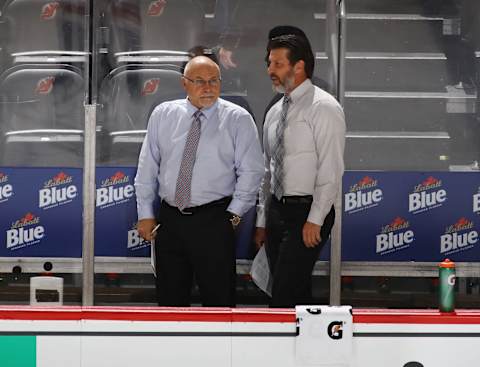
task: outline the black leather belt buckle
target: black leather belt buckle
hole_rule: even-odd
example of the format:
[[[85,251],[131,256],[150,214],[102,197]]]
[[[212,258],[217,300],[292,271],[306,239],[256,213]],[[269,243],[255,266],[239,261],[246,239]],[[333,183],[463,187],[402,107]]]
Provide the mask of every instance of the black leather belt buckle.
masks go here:
[[[189,209],[184,209],[183,211],[177,208],[182,215],[190,215],[194,214],[193,212],[189,211],[187,210]]]
[[[198,206],[197,206],[186,208],[182,211],[175,207],[183,215],[191,215],[195,214],[200,211],[210,208],[223,205],[227,205],[231,200],[231,197],[226,197]]]
[[[313,197],[311,196],[283,196],[279,201],[283,204],[311,204],[313,200]]]

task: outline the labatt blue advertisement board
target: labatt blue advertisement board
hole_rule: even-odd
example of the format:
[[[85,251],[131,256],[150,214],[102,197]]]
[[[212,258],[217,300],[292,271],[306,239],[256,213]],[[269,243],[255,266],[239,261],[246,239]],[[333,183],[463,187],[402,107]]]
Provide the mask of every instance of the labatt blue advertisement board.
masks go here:
[[[95,222],[95,256],[128,257],[145,257],[150,256],[150,243],[145,241],[139,237],[136,228],[137,217],[136,206],[136,200],[134,184],[134,178],[136,173],[136,169],[131,167],[124,167],[104,168],[97,168],[96,175],[96,199]]]
[[[0,168],[0,229],[3,239],[0,249],[0,257],[69,257],[76,258],[81,257],[82,229],[82,173],[81,169],[61,168]]]
[[[480,172],[399,172],[351,171],[345,173],[343,180],[342,257],[343,261],[429,261],[436,262],[446,257],[459,261],[480,261]],[[3,236],[0,257],[81,257],[82,225],[82,170],[69,168],[0,168],[0,232]],[[96,175],[95,246],[95,256],[114,257],[148,257],[150,253],[150,244],[139,237],[135,226],[137,221],[135,192],[133,184],[136,169],[131,167],[97,167]],[[253,207],[244,217],[241,226],[237,231],[237,259],[250,259],[255,253],[252,239],[255,225],[255,211]],[[329,244],[321,252],[320,259],[328,260]]]
[[[344,177],[343,188],[342,259],[346,261],[432,261],[436,262],[447,257],[456,261],[480,261],[480,242],[479,238],[480,224],[480,174],[468,172],[431,172],[427,173],[407,172],[347,172]]]

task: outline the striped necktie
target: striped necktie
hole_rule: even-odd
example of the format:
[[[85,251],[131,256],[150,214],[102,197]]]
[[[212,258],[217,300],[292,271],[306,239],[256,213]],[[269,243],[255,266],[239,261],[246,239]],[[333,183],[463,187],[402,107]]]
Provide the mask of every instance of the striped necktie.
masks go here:
[[[276,133],[275,145],[274,145],[272,157],[275,163],[274,167],[273,176],[273,192],[277,199],[281,199],[284,194],[283,180],[284,178],[284,159],[285,153],[284,138],[284,134],[287,124],[286,120],[289,106],[291,99],[286,93],[283,99],[281,115],[280,120],[277,126]]]
[[[175,204],[181,212],[190,204],[191,194],[191,185],[193,168],[196,158],[196,154],[199,142],[201,129],[201,118],[204,114],[198,109],[193,116],[193,121],[190,129],[188,133],[183,154],[178,177],[177,179],[175,197]]]

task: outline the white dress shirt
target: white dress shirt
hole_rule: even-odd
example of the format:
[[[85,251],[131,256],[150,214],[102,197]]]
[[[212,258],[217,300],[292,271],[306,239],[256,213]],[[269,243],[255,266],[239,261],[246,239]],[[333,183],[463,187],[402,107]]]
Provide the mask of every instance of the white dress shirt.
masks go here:
[[[297,196],[313,195],[313,200],[307,221],[321,226],[335,201],[339,190],[344,169],[344,152],[346,127],[343,109],[333,96],[313,85],[308,78],[290,93],[291,100],[288,111],[284,136],[285,151],[284,162],[284,196]],[[272,157],[272,151],[276,137],[276,129],[280,120],[283,98],[270,109],[266,116],[263,136],[265,168],[265,173],[260,190],[259,201],[257,208],[257,227],[265,227],[266,213],[272,193],[272,173],[275,169],[276,163]]]
[[[232,103],[219,98],[212,107],[202,109],[200,140],[192,174],[190,206],[197,206],[229,196],[233,197],[227,210],[240,216],[254,206],[264,170],[263,166],[261,148],[255,123],[247,111]],[[194,114],[197,110],[187,98],[163,103],[156,107],[150,116],[147,133],[140,153],[137,173],[135,179],[138,219],[154,218],[154,203],[158,196],[172,206],[174,202],[176,185],[187,136],[192,124]]]

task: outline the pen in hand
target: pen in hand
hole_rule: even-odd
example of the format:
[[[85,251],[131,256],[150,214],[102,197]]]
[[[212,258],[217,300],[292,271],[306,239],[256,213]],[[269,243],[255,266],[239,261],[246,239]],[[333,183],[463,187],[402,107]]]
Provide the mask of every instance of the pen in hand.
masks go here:
[[[151,232],[152,239],[154,238],[156,233],[159,228],[160,228],[161,224],[160,223],[156,225]]]

